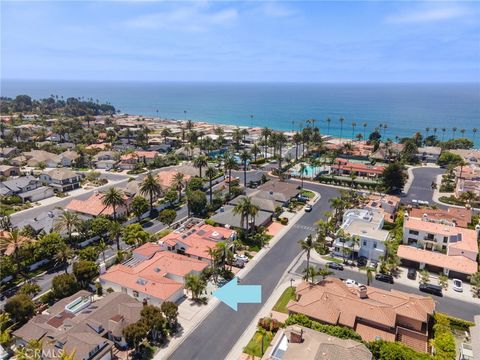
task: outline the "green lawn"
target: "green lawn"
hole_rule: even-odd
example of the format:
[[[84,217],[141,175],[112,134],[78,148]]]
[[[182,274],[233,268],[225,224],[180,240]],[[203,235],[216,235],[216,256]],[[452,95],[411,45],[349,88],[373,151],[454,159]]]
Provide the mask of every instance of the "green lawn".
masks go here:
[[[342,263],[342,260],[340,259],[328,256],[322,256],[322,258],[328,261],[334,262],[336,263],[340,263],[338,264]]]
[[[244,353],[251,355],[256,356],[261,358],[263,356],[262,351],[262,338],[263,340],[263,348],[264,352],[265,352],[269,345],[274,335],[270,332],[266,332],[265,336],[263,336],[258,330],[244,349]]]
[[[288,287],[282,294],[273,308],[273,310],[284,313],[288,313],[286,307],[289,301],[295,299],[295,288],[291,287]]]
[[[308,197],[310,199],[314,198],[315,194],[311,191],[307,190],[302,190],[300,194],[303,196]]]

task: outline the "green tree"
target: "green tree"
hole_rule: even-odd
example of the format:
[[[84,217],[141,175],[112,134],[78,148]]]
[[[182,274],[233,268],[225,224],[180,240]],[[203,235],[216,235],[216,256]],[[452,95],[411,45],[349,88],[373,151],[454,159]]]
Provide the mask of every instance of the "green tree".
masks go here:
[[[149,208],[149,204],[147,200],[144,197],[140,196],[135,196],[132,201],[131,204],[131,209],[134,214],[137,218],[139,223],[141,221],[141,217]]]
[[[324,279],[325,281],[326,277],[327,277],[334,274],[334,272],[329,269],[327,265],[326,265],[322,267],[317,271],[317,275],[321,276],[323,281]]]
[[[182,190],[185,186],[185,176],[183,173],[177,172],[174,176],[172,182],[172,187],[175,188],[178,194],[178,201],[181,202]]]
[[[167,335],[167,322],[162,313],[161,308],[151,305],[147,305],[142,308],[141,313],[141,322],[145,323],[150,330],[148,334],[150,339],[156,342],[163,337]]]
[[[19,235],[19,230],[15,229],[9,232],[3,233],[0,237],[0,252],[4,253],[7,249],[11,249],[12,255],[19,270],[21,268],[20,251],[21,248],[29,243],[33,243],[35,241],[32,239],[23,237]]]
[[[420,271],[420,282],[421,284],[425,284],[429,283],[430,277],[429,272],[425,269],[424,269]]]
[[[73,273],[78,282],[80,283],[83,288],[86,288],[93,279],[99,275],[99,270],[98,266],[95,262],[83,260],[73,263]]]
[[[79,290],[79,286],[75,277],[73,274],[69,274],[62,274],[55,276],[52,280],[52,290],[53,294],[56,299],[61,299],[70,296],[74,294]]]
[[[212,185],[213,180],[217,174],[217,172],[214,167],[209,166],[206,170],[205,174],[209,181],[209,196],[210,204],[212,203],[213,189],[213,183]]]
[[[129,347],[134,349],[137,353],[140,343],[147,337],[149,329],[147,324],[141,321],[136,322],[128,325],[124,328],[122,332]]]
[[[162,224],[169,226],[175,221],[177,214],[175,210],[171,209],[165,209],[160,212],[158,219]]]
[[[385,188],[387,193],[397,192],[402,190],[406,182],[406,176],[404,172],[403,167],[400,162],[395,162],[388,165],[384,170],[381,176],[382,183]]]
[[[116,242],[117,251],[121,250],[120,249],[120,236],[121,236],[123,232],[123,228],[121,224],[115,221],[112,221],[110,225],[109,231],[108,233],[111,240]]]
[[[94,246],[89,246],[78,251],[78,258],[81,260],[91,261],[94,262],[98,259],[99,253],[98,249]]]
[[[199,190],[203,191],[204,185],[203,179],[198,177],[194,177],[189,180],[187,184],[187,188],[186,191],[189,192]]]
[[[185,289],[191,292],[192,298],[192,300],[197,301],[198,301],[201,294],[205,291],[206,287],[206,283],[202,278],[202,277],[196,274],[188,274],[185,278]]]
[[[80,225],[81,221],[79,217],[76,213],[69,211],[63,210],[61,215],[55,220],[54,226],[54,230],[59,232],[66,231],[67,233],[69,243],[72,243],[72,232],[78,230]]]
[[[303,162],[300,166],[299,173],[300,173],[301,183],[301,187],[303,190],[303,186],[304,182],[303,183],[305,172],[306,174],[307,167]]]
[[[135,224],[130,224],[124,227],[123,232],[123,239],[127,245],[132,245],[139,246],[150,240],[150,234],[144,230],[140,224],[134,223]]]
[[[471,289],[474,296],[475,297],[480,297],[480,272],[477,272],[471,276],[470,280],[471,286],[472,284],[472,289]]]
[[[7,300],[5,304],[4,309],[10,316],[13,321],[19,325],[22,325],[30,319],[35,313],[35,305],[32,300],[28,295],[24,294],[17,294]]]
[[[436,163],[440,166],[444,166],[444,167],[448,166],[452,166],[454,167],[463,163],[463,159],[460,155],[452,153],[448,151],[443,151],[440,155]]]
[[[243,166],[244,180],[244,186],[246,189],[247,185],[247,174],[246,176],[247,170],[247,164],[250,159],[251,161],[251,155],[248,151],[244,150],[240,155],[240,158],[242,162]]]
[[[198,168],[199,170],[199,177],[202,178],[202,170],[203,168],[208,166],[208,160],[206,156],[204,155],[200,155],[194,159],[193,163],[194,167]]]
[[[318,275],[317,269],[315,267],[311,266],[307,266],[302,272],[304,274],[302,278],[308,282],[310,278],[313,285],[316,276]]]
[[[1,312],[0,315],[0,345],[5,346],[3,347],[8,347],[12,339],[11,334],[13,327],[9,313],[5,312]]]
[[[300,246],[301,250],[305,251],[307,260],[307,264],[306,267],[310,269],[310,261],[311,251],[316,249],[316,244],[311,234],[309,234],[305,239],[298,242]]]
[[[18,291],[17,293],[20,294],[24,294],[32,298],[37,295],[41,291],[41,287],[38,284],[30,282],[25,282]]]
[[[178,321],[178,307],[175,303],[168,301],[164,301],[161,305],[161,310],[168,322],[170,330],[171,329],[172,330],[176,329]]]
[[[438,284],[444,288],[446,291],[448,288],[448,276],[441,274],[438,279]]]
[[[61,236],[61,235],[55,232],[43,235],[40,239],[36,244],[37,244],[34,251],[36,257],[40,259],[50,259],[54,258],[57,252],[67,247],[67,246]]]
[[[228,195],[231,196],[232,190],[232,179],[233,181],[231,174],[232,170],[236,169],[237,165],[237,164],[234,158],[230,154],[226,154],[224,160],[224,165],[225,169],[228,173],[228,180],[229,178],[228,187]]]
[[[104,216],[98,216],[91,220],[88,224],[92,234],[90,235],[95,236],[99,236],[101,237],[105,235],[109,230],[112,224],[112,221]]]
[[[150,212],[153,212],[153,201],[155,197],[157,197],[161,196],[162,190],[161,186],[160,185],[153,174],[150,171],[142,182],[140,186],[140,193],[144,195],[148,195],[149,196],[150,208]]]
[[[233,207],[233,213],[236,215],[240,215],[240,223],[241,227],[245,229],[247,233],[247,237],[253,230],[255,225],[255,218],[260,210],[259,206],[253,203],[252,198],[248,196],[244,196],[246,197],[241,198],[240,202]]]
[[[192,191],[187,194],[188,200],[188,207],[191,212],[195,215],[200,216],[204,214],[207,204],[207,200],[206,195],[203,191],[197,190],[196,191]]]
[[[173,204],[177,199],[177,194],[176,190],[172,189],[171,189],[167,191],[164,197],[165,201],[167,201],[171,207]]]
[[[103,205],[106,207],[112,207],[114,221],[118,220],[117,219],[117,212],[118,208],[125,205],[125,200],[124,195],[122,191],[116,188],[112,187],[110,187],[104,195],[102,201]]]

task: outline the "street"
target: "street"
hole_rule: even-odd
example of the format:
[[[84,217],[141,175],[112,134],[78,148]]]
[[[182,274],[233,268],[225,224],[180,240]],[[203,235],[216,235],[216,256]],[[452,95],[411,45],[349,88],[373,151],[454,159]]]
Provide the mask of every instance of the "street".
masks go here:
[[[436,178],[439,174],[443,174],[445,171],[444,169],[431,167],[424,167],[422,168],[417,168],[412,170],[414,175],[414,179],[407,193],[401,198],[401,202],[405,204],[411,204],[412,200],[419,200],[428,201],[432,205],[434,204],[432,200],[433,194],[434,192],[431,186],[432,182],[435,182]],[[441,208],[446,208],[445,206],[440,204],[435,204]]]
[[[219,359],[225,359],[230,350],[261,308],[263,304],[240,304],[238,312],[234,311],[222,302],[205,319],[177,349],[170,358],[179,360],[190,359],[207,359],[212,360]],[[242,284],[253,284],[262,286],[262,301],[266,300],[270,295],[287,268],[300,251],[298,241],[303,239],[311,232],[310,228],[318,220],[323,217],[323,213],[331,208],[327,200],[338,195],[336,188],[308,184],[307,188],[320,192],[321,198],[314,207],[313,212],[305,213],[293,228],[289,230],[261,260],[242,280]]]

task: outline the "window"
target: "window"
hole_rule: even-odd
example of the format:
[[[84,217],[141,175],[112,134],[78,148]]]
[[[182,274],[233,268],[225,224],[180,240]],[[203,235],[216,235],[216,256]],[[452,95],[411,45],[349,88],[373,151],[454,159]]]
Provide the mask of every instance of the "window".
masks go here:
[[[417,235],[420,233],[418,231],[414,230],[409,230],[409,234],[413,235]]]
[[[373,245],[374,248],[377,248],[377,242],[374,242]]]
[[[448,237],[445,236],[443,240],[444,243],[448,243]]]
[[[138,291],[133,291],[133,297],[138,297],[139,295]]]
[[[363,242],[363,246],[367,246],[367,243],[365,239]]]
[[[121,342],[122,341],[122,337],[120,336],[113,336],[113,339],[117,342]]]

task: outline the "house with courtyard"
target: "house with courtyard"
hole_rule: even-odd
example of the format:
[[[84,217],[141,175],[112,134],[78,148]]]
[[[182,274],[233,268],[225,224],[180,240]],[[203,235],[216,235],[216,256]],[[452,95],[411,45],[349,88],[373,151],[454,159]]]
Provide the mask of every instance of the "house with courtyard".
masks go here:
[[[142,303],[124,293],[109,293],[96,301],[92,293],[82,290],[73,295],[60,300],[46,310],[30,319],[27,323],[13,332],[16,346],[25,346],[30,340],[41,341],[42,347],[42,359],[57,359],[63,351],[69,354],[74,354],[74,360],[109,360],[114,357],[113,352],[115,346],[121,349],[125,349],[127,344],[122,332],[125,327],[140,320],[140,313],[143,307]]]
[[[354,330],[366,341],[384,340],[401,342],[417,351],[428,352],[429,346],[430,330],[433,323],[433,317],[435,310],[435,302],[431,297],[418,295],[394,290],[384,290],[370,286],[360,285],[348,285],[338,278],[328,278],[316,284],[303,282],[296,287],[296,299],[289,301],[287,308],[290,314],[303,314],[316,321],[326,324],[344,326]]]
[[[87,218],[92,218],[96,217],[101,216],[113,217],[113,206],[105,206],[103,203],[104,193],[95,191],[91,196],[84,200],[80,199],[73,199],[66,205],[65,209],[71,211],[75,212],[82,215]],[[116,217],[124,217],[127,215],[130,198],[124,195],[125,205],[117,206],[115,210],[116,210]]]

